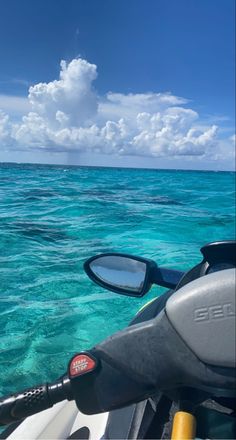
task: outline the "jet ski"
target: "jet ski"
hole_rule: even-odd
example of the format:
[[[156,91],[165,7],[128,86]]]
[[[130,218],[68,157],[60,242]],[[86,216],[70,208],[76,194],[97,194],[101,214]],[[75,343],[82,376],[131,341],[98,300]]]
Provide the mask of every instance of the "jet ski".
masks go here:
[[[8,425],[0,437],[14,440],[27,439],[168,439],[234,439],[236,431],[236,364],[235,341],[235,287],[236,241],[222,241],[208,244],[201,248],[202,259],[198,264],[185,273],[161,267],[152,260],[127,254],[110,253],[93,256],[83,264],[85,271],[92,281],[104,288],[120,294],[140,297],[146,294],[154,284],[166,287],[168,291],[150,302],[140,310],[128,327],[116,333],[89,350],[77,353],[69,360],[67,372],[55,382],[40,385],[0,398],[0,426]]]

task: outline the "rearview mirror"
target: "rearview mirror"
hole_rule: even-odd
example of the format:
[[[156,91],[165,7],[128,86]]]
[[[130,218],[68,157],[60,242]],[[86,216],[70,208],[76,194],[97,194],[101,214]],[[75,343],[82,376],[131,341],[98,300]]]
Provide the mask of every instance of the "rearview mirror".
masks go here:
[[[91,258],[85,262],[84,267],[86,273],[93,281],[105,288],[114,292],[137,297],[143,296],[151,287],[151,271],[156,265],[153,261],[143,258],[130,255],[114,253],[109,253],[96,256]]]

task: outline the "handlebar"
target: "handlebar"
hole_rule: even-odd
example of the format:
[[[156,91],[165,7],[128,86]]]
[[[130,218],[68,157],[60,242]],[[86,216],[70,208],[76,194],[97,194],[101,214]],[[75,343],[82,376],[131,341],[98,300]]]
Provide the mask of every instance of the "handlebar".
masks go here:
[[[74,400],[70,380],[67,375],[55,382],[50,384],[46,383],[38,386],[26,389],[19,393],[8,396],[1,400],[0,401],[0,426],[12,423],[49,408],[53,406],[56,403],[65,399],[70,400]]]

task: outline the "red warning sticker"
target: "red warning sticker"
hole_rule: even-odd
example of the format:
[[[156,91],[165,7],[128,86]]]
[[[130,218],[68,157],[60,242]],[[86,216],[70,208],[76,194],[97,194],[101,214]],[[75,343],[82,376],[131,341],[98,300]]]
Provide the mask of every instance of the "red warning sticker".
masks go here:
[[[96,366],[96,362],[92,358],[85,354],[77,354],[72,360],[70,364],[70,376],[73,377],[81,375],[93,370]]]

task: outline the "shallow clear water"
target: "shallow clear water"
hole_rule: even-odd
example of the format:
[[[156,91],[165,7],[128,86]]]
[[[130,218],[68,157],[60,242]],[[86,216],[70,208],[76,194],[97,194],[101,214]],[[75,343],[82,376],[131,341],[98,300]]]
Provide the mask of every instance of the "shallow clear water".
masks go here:
[[[89,348],[110,334],[126,325],[140,306],[153,297],[162,293],[163,289],[155,287],[142,299],[128,298],[107,292],[92,284],[83,272],[83,262],[89,257],[98,253],[112,251],[126,252],[152,258],[161,265],[186,270],[202,259],[198,248],[210,241],[235,238],[234,205],[235,174],[228,172],[213,172],[88,168],[1,164],[0,169],[0,317],[1,327],[0,350],[0,394],[14,391],[36,383],[56,378],[66,370],[68,360],[74,352]]]

